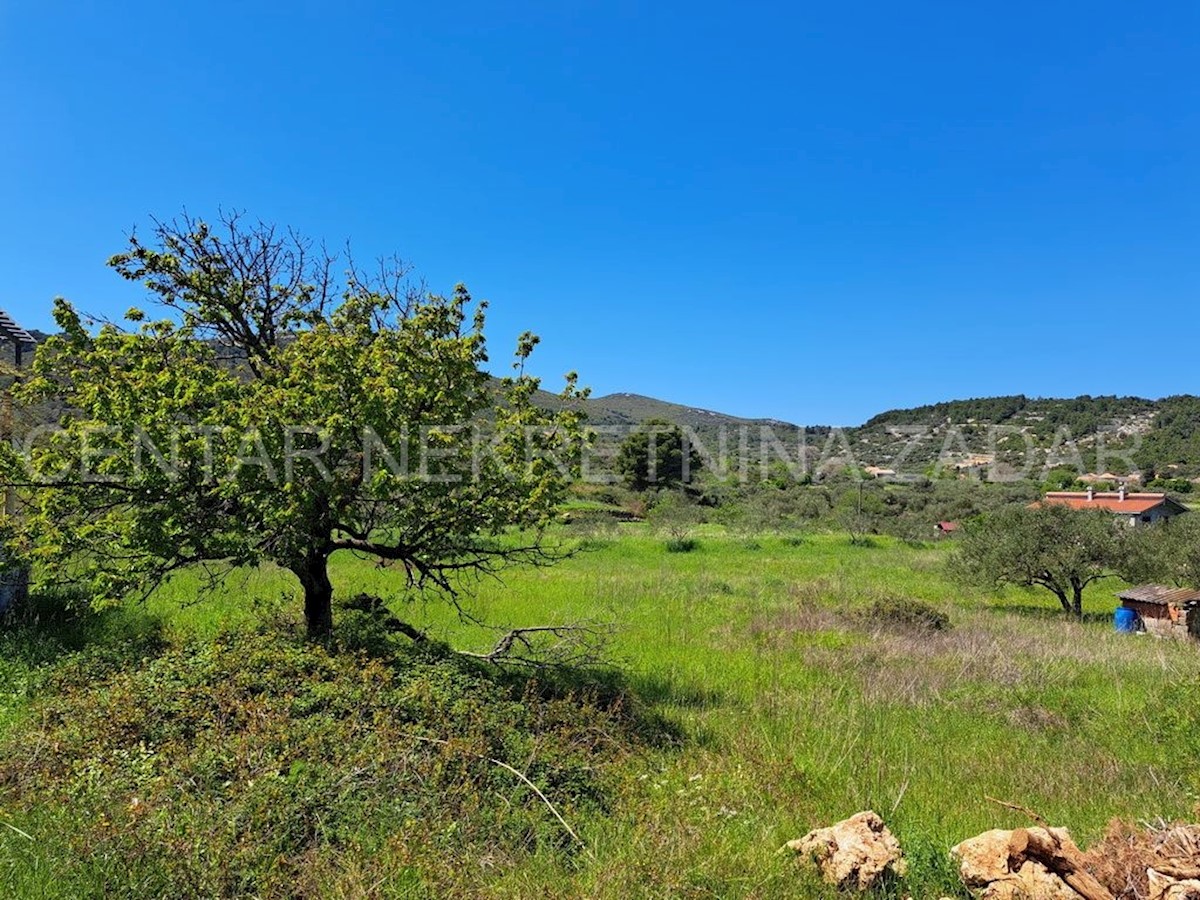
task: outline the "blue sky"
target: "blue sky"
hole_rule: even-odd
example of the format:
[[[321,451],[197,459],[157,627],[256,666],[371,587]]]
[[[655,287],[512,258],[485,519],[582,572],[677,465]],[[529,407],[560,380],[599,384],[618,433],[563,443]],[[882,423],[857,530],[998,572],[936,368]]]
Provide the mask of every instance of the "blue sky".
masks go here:
[[[28,327],[49,328],[50,300],[61,293],[85,310],[117,315],[141,297],[102,264],[148,216],[239,207],[338,244],[349,237],[361,258],[398,251],[438,290],[462,281],[493,305],[488,329],[497,361],[526,327],[543,336],[536,366],[552,387],[571,368],[598,393],[630,391],[733,413],[812,423],[854,424],[883,409],[953,398],[1022,392],[1038,395],[1200,393],[1196,354],[1200,271],[1200,3],[722,3],[343,3],[65,4],[0,4],[0,305]]]

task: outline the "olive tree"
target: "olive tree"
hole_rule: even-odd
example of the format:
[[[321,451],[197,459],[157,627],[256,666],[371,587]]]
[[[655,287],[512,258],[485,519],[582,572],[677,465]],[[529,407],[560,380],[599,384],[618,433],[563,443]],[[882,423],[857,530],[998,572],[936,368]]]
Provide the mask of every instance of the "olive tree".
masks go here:
[[[1011,584],[1031,588],[1040,587],[1054,595],[1067,613],[1082,616],[1083,591],[1090,583],[1113,575],[1121,560],[1122,540],[1112,516],[1103,511],[1077,511],[1061,505],[1041,504],[1033,506],[1015,506],[1004,508],[967,524],[951,561],[952,571],[967,582],[995,587]]]
[[[1132,583],[1162,582],[1184,587],[1200,587],[1200,516],[1194,513],[1149,527],[1131,529],[1120,571],[1123,578]]]
[[[846,489],[838,499],[834,507],[834,518],[839,528],[846,531],[853,546],[869,546],[871,542],[870,535],[878,532],[889,512],[883,493],[874,489],[867,490],[864,482],[860,480],[857,487]]]
[[[225,214],[215,227],[187,216],[155,224],[150,242],[132,235],[128,249],[108,261],[118,274],[145,287],[160,316],[132,309],[123,324],[92,324],[62,299],[53,310],[62,333],[41,346],[22,392],[28,401],[57,396],[70,411],[60,427],[27,446],[19,477],[27,510],[17,542],[45,577],[67,576],[84,582],[99,601],[151,588],[180,567],[218,564],[218,569],[272,562],[293,573],[302,589],[307,630],[316,637],[332,630],[330,556],[346,550],[397,568],[409,584],[456,592],[465,574],[495,571],[511,563],[543,563],[557,556],[544,531],[578,466],[583,416],[571,402],[547,412],[533,402],[540,383],[523,368],[538,339],[527,333],[518,342],[512,376],[496,379],[485,373],[484,303],[475,303],[462,285],[446,298],[410,287],[400,264],[383,265],[370,278],[351,265],[343,278],[333,277],[334,259],[295,233]],[[561,396],[568,401],[582,396],[571,373]]]

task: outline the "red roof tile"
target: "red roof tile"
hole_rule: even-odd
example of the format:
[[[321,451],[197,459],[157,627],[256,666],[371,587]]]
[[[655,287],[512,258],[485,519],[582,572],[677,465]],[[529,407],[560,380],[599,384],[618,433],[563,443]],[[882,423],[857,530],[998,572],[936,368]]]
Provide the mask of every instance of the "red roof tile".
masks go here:
[[[1069,506],[1074,509],[1104,509],[1114,513],[1142,514],[1165,503],[1177,504],[1169,500],[1165,493],[1127,493],[1123,496],[1118,492],[1094,492],[1090,499],[1087,492],[1050,492],[1046,494],[1044,503]]]

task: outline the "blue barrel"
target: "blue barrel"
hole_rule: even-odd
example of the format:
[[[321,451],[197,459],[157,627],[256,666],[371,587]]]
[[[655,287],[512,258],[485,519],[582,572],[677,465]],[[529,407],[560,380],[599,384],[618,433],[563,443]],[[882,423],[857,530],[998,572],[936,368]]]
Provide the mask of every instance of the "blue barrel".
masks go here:
[[[1115,610],[1114,617],[1114,624],[1116,632],[1125,633],[1136,633],[1139,629],[1140,617],[1135,610],[1124,606],[1120,606]]]

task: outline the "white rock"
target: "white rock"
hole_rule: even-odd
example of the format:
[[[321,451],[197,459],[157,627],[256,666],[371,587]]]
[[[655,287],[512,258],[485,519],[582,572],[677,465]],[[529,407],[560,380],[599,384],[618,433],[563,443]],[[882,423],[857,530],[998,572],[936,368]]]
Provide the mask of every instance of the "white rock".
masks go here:
[[[1147,871],[1150,893],[1150,900],[1200,900],[1200,880],[1190,879],[1185,880],[1177,879],[1159,872],[1150,867]]]
[[[902,877],[907,869],[899,843],[877,814],[872,811],[864,811],[830,827],[814,830],[800,839],[788,842],[787,847],[804,856],[816,864],[826,882],[844,888],[870,889],[886,872]]]
[[[956,845],[950,852],[959,865],[960,876],[965,886],[972,890],[980,900],[1081,900],[1081,896],[1060,878],[1037,861],[1020,859],[1014,861],[1010,853],[1013,831],[997,829],[989,831]],[[1029,829],[1029,831],[1047,831],[1054,836],[1065,846],[1077,849],[1065,828],[1049,829]]]

